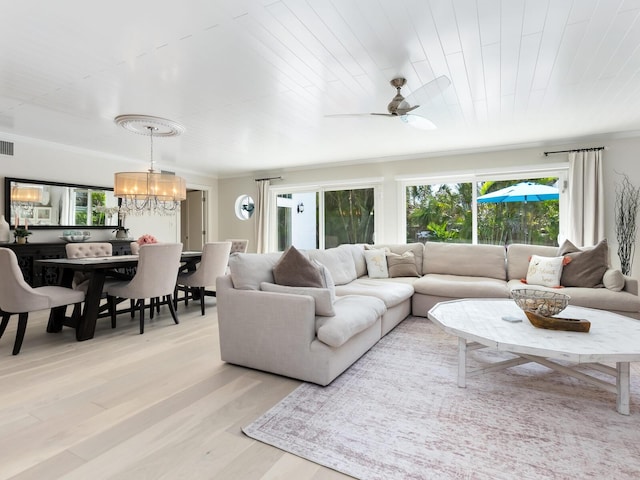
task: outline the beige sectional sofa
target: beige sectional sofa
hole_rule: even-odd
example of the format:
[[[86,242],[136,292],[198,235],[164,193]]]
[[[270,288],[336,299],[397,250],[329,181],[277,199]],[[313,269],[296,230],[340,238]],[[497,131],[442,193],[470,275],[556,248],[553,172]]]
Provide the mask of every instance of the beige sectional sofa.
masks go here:
[[[558,248],[516,244],[508,246],[437,243],[396,245],[375,245],[399,255],[410,251],[415,263],[416,276],[391,278],[369,278],[363,245],[345,245],[325,250],[312,250],[304,252],[307,258],[324,266],[330,272],[331,284],[319,289],[302,289],[274,286],[273,269],[282,254],[233,254],[229,261],[230,274],[217,278],[217,302],[221,356],[226,362],[270,372],[323,385],[327,385],[405,318],[410,314],[426,317],[430,308],[438,302],[464,298],[509,298],[511,289],[527,287],[520,281],[527,276],[530,255],[555,257]],[[637,280],[625,276],[623,289],[567,287],[559,290],[571,296],[570,304],[607,310],[640,319],[640,300]],[[325,312],[327,295],[331,296],[331,316]]]

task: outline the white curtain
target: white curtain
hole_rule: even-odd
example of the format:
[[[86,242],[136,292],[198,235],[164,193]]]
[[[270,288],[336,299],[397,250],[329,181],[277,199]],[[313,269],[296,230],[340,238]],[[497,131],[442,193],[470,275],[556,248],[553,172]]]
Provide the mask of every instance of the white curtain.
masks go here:
[[[605,237],[604,216],[604,204],[602,156],[602,150],[588,151],[569,152],[569,183],[568,194],[569,212],[568,239],[578,246],[588,246],[596,244]]]
[[[258,192],[254,215],[256,218],[256,239],[257,253],[266,253],[268,250],[269,228],[268,216],[269,208],[269,193],[270,179],[265,179],[263,180],[257,180],[256,183]]]

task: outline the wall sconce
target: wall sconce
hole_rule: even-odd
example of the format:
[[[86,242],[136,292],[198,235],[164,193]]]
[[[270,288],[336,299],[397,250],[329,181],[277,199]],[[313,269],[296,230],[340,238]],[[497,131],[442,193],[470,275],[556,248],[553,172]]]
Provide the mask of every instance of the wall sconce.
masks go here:
[[[303,213],[304,211],[304,205],[301,201],[297,206],[297,213]]]

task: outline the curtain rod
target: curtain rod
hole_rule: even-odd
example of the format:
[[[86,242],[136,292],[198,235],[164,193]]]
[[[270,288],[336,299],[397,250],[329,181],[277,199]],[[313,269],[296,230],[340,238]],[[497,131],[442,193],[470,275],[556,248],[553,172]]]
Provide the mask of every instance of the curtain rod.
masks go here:
[[[257,182],[257,181],[274,180],[281,180],[282,178],[281,176],[278,176],[274,177],[270,177],[255,179],[253,180]]]
[[[603,150],[607,147],[603,146],[602,146],[600,147],[587,148],[579,149],[568,150],[556,151],[552,151],[544,152],[544,155],[547,156],[551,154],[569,153],[573,152],[594,151]]]

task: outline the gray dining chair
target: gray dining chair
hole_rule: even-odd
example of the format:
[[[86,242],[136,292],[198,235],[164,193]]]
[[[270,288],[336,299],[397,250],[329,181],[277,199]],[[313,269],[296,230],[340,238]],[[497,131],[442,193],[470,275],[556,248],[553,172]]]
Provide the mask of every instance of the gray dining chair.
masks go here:
[[[83,243],[68,243],[64,246],[67,258],[88,258],[109,257],[113,255],[113,245],[108,242],[87,242]],[[89,285],[91,274],[86,272],[75,271],[72,283],[72,289],[81,290],[86,294]],[[107,279],[103,287],[102,298],[106,298],[106,290],[108,286],[114,283],[114,280]],[[77,311],[73,315],[77,315],[81,312]],[[115,328],[115,324],[112,323],[112,328]]]
[[[138,263],[135,275],[130,281],[121,281],[107,287],[106,291],[112,325],[116,325],[116,305],[120,299],[131,299],[135,300],[134,310],[138,308],[140,319],[140,333],[144,334],[144,312],[147,298],[151,300],[151,309],[154,309],[154,299],[165,297],[175,324],[179,323],[174,306],[173,295],[179,268],[181,255],[183,247],[181,243],[157,243],[140,246]]]
[[[85,292],[58,286],[46,286],[33,288],[27,284],[21,271],[15,254],[12,250],[5,248],[0,248],[0,291],[0,312],[2,319],[0,326],[0,338],[4,334],[11,316],[17,313],[18,317],[18,326],[12,354],[17,355],[20,351],[26,330],[29,313],[74,304],[78,307],[73,312],[80,312],[79,306],[85,297]]]
[[[201,260],[197,266],[196,270],[179,274],[176,283],[176,291],[174,297],[177,306],[177,294],[178,290],[185,290],[185,295],[183,299],[187,306],[189,298],[195,298],[199,295],[201,311],[201,315],[205,315],[205,307],[204,300],[205,296],[215,296],[215,286],[217,277],[225,275],[229,256],[233,242],[227,241],[225,242],[214,242],[206,243],[203,247]]]
[[[230,253],[246,253],[248,246],[249,240],[247,239],[227,239],[225,241],[227,242],[231,242],[231,246]]]
[[[113,248],[112,244],[107,242],[89,242],[87,243],[67,243],[65,246],[65,250],[67,258],[86,258],[107,257],[112,256]],[[86,292],[88,286],[90,275],[84,272],[76,271],[73,276],[72,288],[82,290]]]

